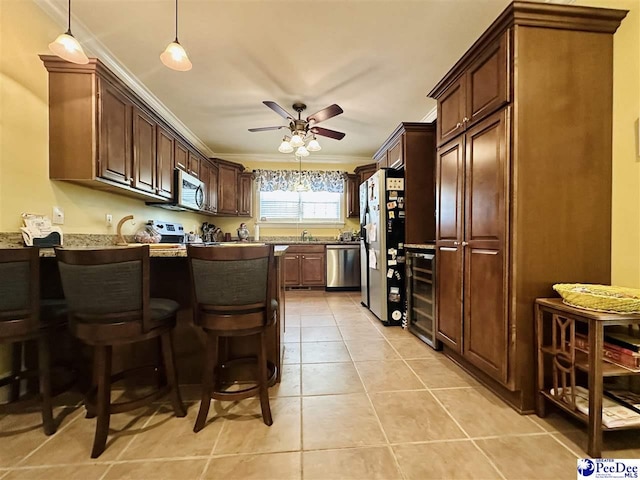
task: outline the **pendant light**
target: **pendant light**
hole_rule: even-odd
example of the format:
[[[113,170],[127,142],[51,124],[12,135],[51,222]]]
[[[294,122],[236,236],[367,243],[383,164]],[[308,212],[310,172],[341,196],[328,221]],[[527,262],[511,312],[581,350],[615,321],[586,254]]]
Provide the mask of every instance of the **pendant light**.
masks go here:
[[[281,144],[278,149],[279,152],[284,153],[289,153],[293,152],[293,148],[290,144],[288,140],[288,137],[285,136]]]
[[[89,63],[89,59],[84,52],[80,44],[71,33],[71,0],[68,1],[68,28],[66,32],[58,36],[55,41],[49,44],[50,51],[59,57],[70,62],[78,64],[85,64]]]
[[[169,68],[178,71],[188,71],[192,69],[192,64],[187,55],[185,50],[178,41],[178,0],[175,0],[175,40],[168,45],[165,50],[160,56],[162,63]]]

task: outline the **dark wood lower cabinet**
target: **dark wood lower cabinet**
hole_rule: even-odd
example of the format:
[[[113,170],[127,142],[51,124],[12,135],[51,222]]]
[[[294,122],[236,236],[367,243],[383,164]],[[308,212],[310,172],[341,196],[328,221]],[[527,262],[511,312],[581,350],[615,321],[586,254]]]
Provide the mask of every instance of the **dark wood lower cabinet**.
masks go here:
[[[322,286],[326,285],[326,254],[324,245],[291,245],[284,256],[284,285],[292,287],[309,286]]]

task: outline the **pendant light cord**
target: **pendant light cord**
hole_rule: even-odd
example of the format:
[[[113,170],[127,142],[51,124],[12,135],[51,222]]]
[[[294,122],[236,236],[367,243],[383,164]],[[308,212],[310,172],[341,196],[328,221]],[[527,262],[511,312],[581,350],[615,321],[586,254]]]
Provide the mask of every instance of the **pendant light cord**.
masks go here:
[[[178,0],[175,0],[175,43],[179,43],[178,40]]]
[[[69,0],[68,3],[68,29],[66,33],[68,35],[72,36],[71,31],[71,0]]]

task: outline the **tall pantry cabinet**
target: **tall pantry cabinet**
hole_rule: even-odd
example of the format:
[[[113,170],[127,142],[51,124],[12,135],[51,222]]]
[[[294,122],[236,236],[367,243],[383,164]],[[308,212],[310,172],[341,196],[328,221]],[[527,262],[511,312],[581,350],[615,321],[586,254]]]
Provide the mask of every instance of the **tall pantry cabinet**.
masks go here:
[[[552,284],[561,282],[610,283],[613,35],[627,12],[618,10],[513,1],[428,95],[438,101],[436,188],[436,226],[437,270],[436,303],[438,323],[437,337],[445,345],[445,352],[520,412],[533,412],[535,375],[533,306],[535,297],[553,296]]]

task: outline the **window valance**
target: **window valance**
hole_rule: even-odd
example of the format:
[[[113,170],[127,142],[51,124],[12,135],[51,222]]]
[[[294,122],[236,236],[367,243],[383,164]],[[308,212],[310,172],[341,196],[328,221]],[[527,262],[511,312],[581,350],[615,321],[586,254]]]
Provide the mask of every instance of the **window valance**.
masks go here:
[[[294,170],[254,170],[254,175],[258,185],[258,190],[262,192],[280,191],[296,191],[296,186],[303,185],[306,190],[315,192],[322,191],[337,193],[344,193],[344,182],[347,177],[347,173],[343,171],[328,171],[314,170],[310,171],[306,170],[302,171]]]

